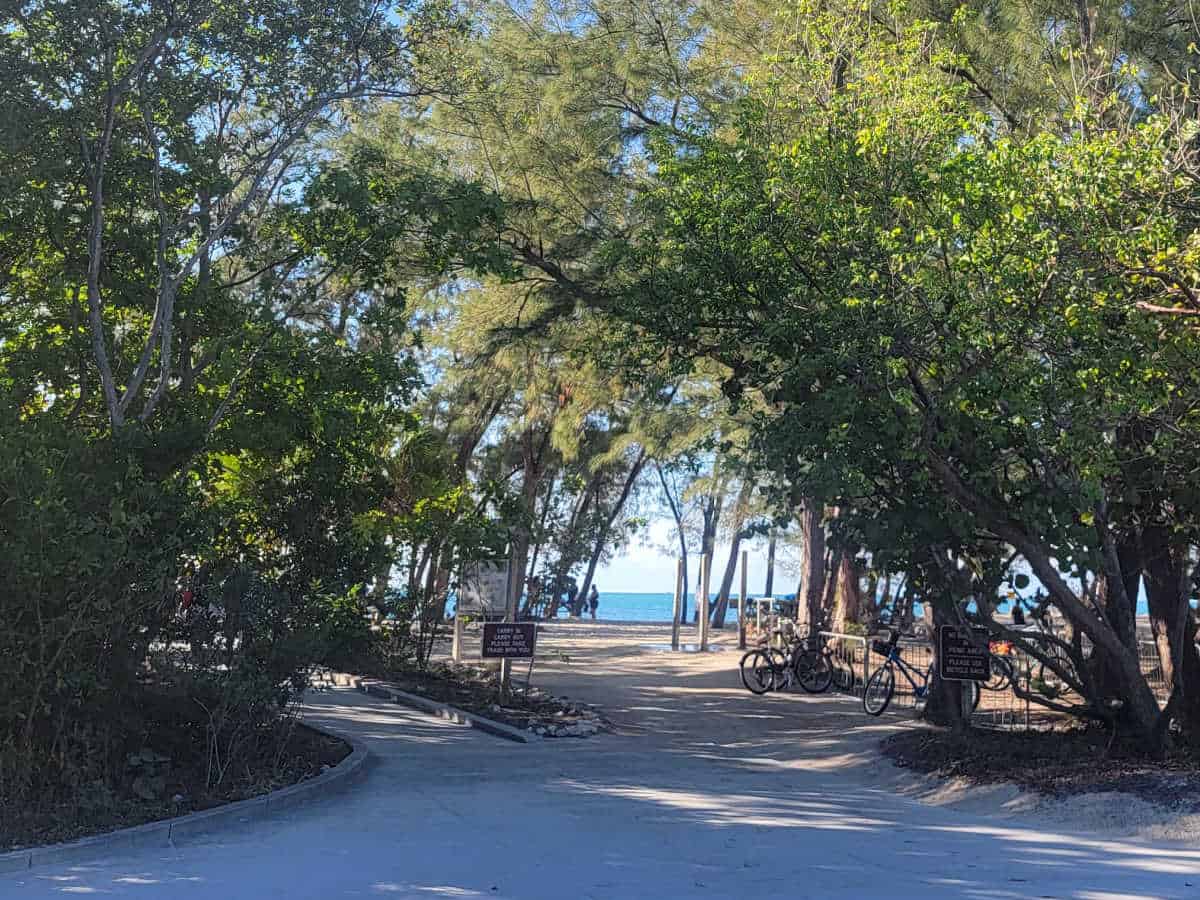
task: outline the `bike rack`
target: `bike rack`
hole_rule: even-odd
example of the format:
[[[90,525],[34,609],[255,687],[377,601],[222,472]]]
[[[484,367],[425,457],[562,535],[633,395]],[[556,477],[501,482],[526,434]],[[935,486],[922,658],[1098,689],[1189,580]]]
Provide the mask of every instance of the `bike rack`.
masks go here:
[[[860,685],[864,688],[869,674],[869,664],[870,650],[867,637],[835,632],[821,631],[817,634],[823,638],[836,664],[843,665],[852,673],[854,683],[849,686],[850,694],[855,694]],[[856,671],[858,649],[861,645],[862,656],[860,669]]]

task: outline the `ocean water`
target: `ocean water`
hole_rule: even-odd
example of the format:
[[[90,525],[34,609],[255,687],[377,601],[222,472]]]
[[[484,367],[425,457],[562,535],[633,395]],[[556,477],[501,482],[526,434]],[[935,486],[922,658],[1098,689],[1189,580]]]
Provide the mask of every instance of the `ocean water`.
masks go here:
[[[654,622],[671,622],[673,613],[673,594],[667,593],[601,592],[597,619]],[[1149,614],[1144,595],[1137,601],[1137,615],[1142,616]],[[695,598],[693,594],[688,601],[689,620],[694,616]],[[727,622],[736,621],[736,611],[732,606],[727,613]],[[1000,603],[999,612],[1007,612],[1007,603]],[[921,612],[920,604],[916,604],[915,614],[919,617]],[[752,614],[753,606],[748,606],[748,614]]]
[[[673,593],[644,593],[600,592],[597,619],[654,622],[671,622],[673,618]],[[688,600],[688,611],[690,620],[695,608],[695,598],[693,594]],[[732,615],[729,620],[736,619],[736,615]]]
[[[673,594],[668,592],[658,593],[610,592],[600,591],[597,620],[649,622],[671,622],[673,617]],[[688,601],[688,615],[689,621],[693,618],[695,607],[695,596],[690,594]],[[727,622],[736,622],[736,610],[732,608],[727,611]],[[453,613],[454,603],[452,599],[446,608],[449,613]],[[566,619],[565,607],[560,613],[559,618]],[[590,618],[590,613],[585,613],[585,618]],[[712,602],[716,602],[714,593]]]
[[[670,592],[654,593],[630,592],[609,592],[601,591],[597,616],[598,620],[652,622],[671,622],[673,614],[673,596]],[[694,617],[695,594],[688,596],[688,615],[689,621]],[[1147,615],[1146,601],[1143,595],[1137,603],[1138,615]],[[731,606],[727,613],[727,622],[736,621],[736,610]],[[1006,604],[1000,604],[999,611],[1007,611]],[[920,605],[917,603],[916,614],[921,615]],[[752,614],[753,607],[749,606],[747,614]],[[565,611],[559,616],[565,619]]]

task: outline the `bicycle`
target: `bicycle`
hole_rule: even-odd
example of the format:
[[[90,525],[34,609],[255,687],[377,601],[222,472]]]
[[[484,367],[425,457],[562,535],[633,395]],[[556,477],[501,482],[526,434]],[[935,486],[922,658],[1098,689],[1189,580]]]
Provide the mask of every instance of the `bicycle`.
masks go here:
[[[1014,652],[1013,644],[1009,641],[991,641],[989,645],[990,661],[990,678],[981,684],[984,689],[994,692],[1002,692],[1008,690],[1013,684],[1015,677],[1015,670],[1011,658]]]
[[[911,687],[917,699],[926,699],[933,672],[933,663],[922,673],[904,660],[898,646],[899,632],[893,631],[887,642],[872,641],[872,649],[886,658],[870,677],[864,689],[863,700],[864,711],[871,716],[880,716],[887,709],[895,690],[895,670],[899,669]],[[978,706],[980,695],[979,686],[974,682],[966,682],[970,697],[972,711]]]
[[[786,690],[795,682],[807,693],[822,693],[830,687],[834,674],[829,652],[826,648],[812,645],[807,642],[793,639],[788,643],[786,652],[765,645],[747,652],[739,663],[740,676],[744,686],[754,694],[764,694],[772,690]]]

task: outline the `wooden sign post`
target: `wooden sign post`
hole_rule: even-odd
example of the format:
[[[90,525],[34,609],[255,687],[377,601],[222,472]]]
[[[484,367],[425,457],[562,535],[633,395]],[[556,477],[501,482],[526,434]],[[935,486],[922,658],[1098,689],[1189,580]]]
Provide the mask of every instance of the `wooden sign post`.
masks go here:
[[[677,574],[673,602],[673,616],[671,646],[672,651],[678,651],[682,611],[683,589],[685,570],[685,562],[680,558],[677,562]]]
[[[748,551],[742,550],[741,555],[741,572],[740,593],[738,607],[738,647],[741,651],[746,649],[746,619],[745,615],[748,596],[747,582],[748,578],[747,568],[748,564]]]
[[[710,558],[708,554],[703,554],[701,560],[701,584],[700,588],[698,624],[699,628],[699,648],[701,652],[707,651],[709,640],[709,630],[710,624],[709,620],[710,610],[709,586],[710,582]]]
[[[452,659],[455,663],[461,662],[462,648],[463,636],[464,638],[462,615],[461,609],[456,605],[453,624]]]

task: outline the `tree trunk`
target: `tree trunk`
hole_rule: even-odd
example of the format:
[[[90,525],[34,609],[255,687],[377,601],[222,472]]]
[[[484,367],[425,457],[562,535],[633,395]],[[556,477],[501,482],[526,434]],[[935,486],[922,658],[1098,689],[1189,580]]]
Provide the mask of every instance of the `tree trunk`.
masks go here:
[[[722,629],[724,625],[733,581],[735,576],[740,546],[743,537],[742,530],[746,520],[749,501],[754,486],[752,481],[745,479],[742,484],[735,502],[734,513],[734,531],[731,544],[731,548],[715,605],[711,611],[710,623],[712,628]]]
[[[964,715],[962,693],[967,686],[965,682],[943,680],[939,674],[938,645],[937,636],[939,627],[944,624],[957,624],[948,620],[943,609],[944,604],[926,599],[924,605],[932,607],[932,619],[933,665],[928,686],[926,703],[921,717],[930,723],[959,730],[969,727],[969,716]]]
[[[711,628],[716,629],[723,629],[727,613],[731,589],[736,572],[742,534],[738,530],[733,537],[730,552],[722,579],[717,599],[711,612]]]
[[[861,570],[855,559],[850,554],[843,554],[837,572],[838,589],[833,617],[834,631],[844,632],[848,624],[861,622],[863,617],[863,600],[861,586]]]
[[[722,508],[724,504],[724,492],[719,490],[705,498],[703,510],[703,527],[699,566],[703,566],[704,559],[708,557],[710,569],[715,545],[716,534]],[[699,587],[703,580],[703,571],[698,571],[696,582]],[[699,602],[697,602],[694,612],[693,620],[698,620],[699,612]]]
[[[1111,541],[1105,548],[1104,573],[1099,577],[1096,586],[1096,602],[1124,646],[1133,652],[1137,653],[1136,605],[1141,577],[1141,546],[1137,535],[1126,534],[1114,541],[1108,531],[1102,531],[1102,540]],[[1091,677],[1098,699],[1102,702],[1123,696],[1122,679],[1119,661],[1114,660],[1110,654],[1097,646],[1088,661]],[[1117,717],[1128,726],[1128,715],[1123,708]]]
[[[823,627],[822,603],[825,593],[826,578],[825,567],[825,534],[823,520],[823,509],[810,499],[805,499],[801,516],[801,527],[804,551],[803,556],[804,620],[811,638]]]
[[[689,587],[688,570],[688,552],[686,535],[684,525],[682,508],[671,492],[661,466],[656,463],[656,469],[663,492],[667,500],[676,524],[677,535],[680,546],[680,558],[683,564],[683,578],[680,619],[680,623],[686,623],[688,614],[688,591]]]
[[[644,466],[647,456],[646,448],[642,446],[624,484],[621,493],[606,517],[599,532],[577,600],[577,604],[586,601],[599,560],[602,554],[612,525],[626,503],[634,485]]]
[[[826,555],[825,566],[825,590],[821,599],[820,618],[823,628],[833,625],[833,615],[839,579],[838,574],[844,553],[840,550],[829,550]]]
[[[533,547],[526,575],[526,584],[532,584],[543,545],[544,547],[546,523],[552,504],[557,475],[548,482],[547,490],[543,502],[542,512],[540,517],[536,542]],[[530,616],[534,611],[533,607],[540,599],[532,590],[527,593],[527,597],[521,613],[525,616]]]
[[[1143,562],[1151,628],[1157,648],[1163,679],[1171,690],[1170,705],[1190,741],[1200,741],[1200,656],[1195,643],[1197,627],[1188,599],[1186,554],[1184,548],[1172,545],[1168,531],[1162,526],[1154,525],[1144,529],[1142,535]]]
[[[994,534],[1020,552],[1049,593],[1055,605],[1091,638],[1094,645],[1110,655],[1121,689],[1121,698],[1130,721],[1146,749],[1152,751],[1161,749],[1163,736],[1159,726],[1162,718],[1158,704],[1141,671],[1137,653],[1124,645],[1121,639],[1096,612],[1085,605],[1064,578],[1047,547],[1004,508],[966,484],[951,465],[928,446],[926,456],[930,470],[941,482],[947,494],[981,521]]]
[[[774,573],[777,539],[777,533],[773,528],[769,534],[767,551],[766,572],[764,591],[764,596],[771,598],[773,589]]]
[[[521,437],[523,472],[521,495],[523,510],[530,518],[535,514],[537,495],[544,472],[542,462],[550,437],[550,426],[546,424],[545,433],[539,438],[532,426],[526,428]],[[510,594],[508,609],[514,612],[519,608],[525,585],[525,571],[528,563],[532,534],[528,524],[522,520],[513,531],[510,562],[509,590]]]

